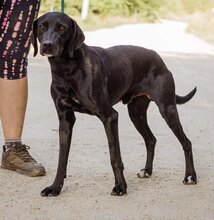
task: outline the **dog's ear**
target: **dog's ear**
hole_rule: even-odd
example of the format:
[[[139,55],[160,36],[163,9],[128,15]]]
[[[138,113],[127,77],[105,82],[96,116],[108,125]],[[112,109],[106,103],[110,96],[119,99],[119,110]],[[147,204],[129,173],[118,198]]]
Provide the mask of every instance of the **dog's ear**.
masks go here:
[[[83,43],[85,39],[85,37],[82,31],[76,22],[72,18],[71,20],[72,24],[73,28],[72,26],[73,35],[69,42],[69,56],[72,57],[73,57],[73,55],[74,51],[78,49]]]
[[[31,38],[31,42],[34,48],[34,57],[37,55],[38,51],[37,36],[37,29],[38,19],[34,21],[33,26]]]

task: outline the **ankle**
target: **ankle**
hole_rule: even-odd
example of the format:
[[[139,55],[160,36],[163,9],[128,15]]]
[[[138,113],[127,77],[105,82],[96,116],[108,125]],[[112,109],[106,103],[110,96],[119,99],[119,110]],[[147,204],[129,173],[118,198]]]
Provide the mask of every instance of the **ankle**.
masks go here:
[[[5,144],[3,148],[4,152],[8,152],[7,151],[12,149],[12,148],[18,144],[22,144],[21,138],[12,138],[14,139],[5,138]]]

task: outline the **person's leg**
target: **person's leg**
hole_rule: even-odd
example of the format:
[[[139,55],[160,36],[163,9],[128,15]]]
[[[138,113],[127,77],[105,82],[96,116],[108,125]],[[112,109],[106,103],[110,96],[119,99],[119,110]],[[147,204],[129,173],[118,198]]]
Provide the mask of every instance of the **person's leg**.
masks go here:
[[[23,127],[26,107],[27,103],[27,94],[28,90],[27,83],[27,77],[23,77],[25,78],[14,80],[9,80],[1,79],[0,77],[0,116],[2,124],[5,139],[14,139],[21,138],[22,134]]]
[[[40,176],[45,175],[45,170],[43,166],[39,164],[32,158],[28,152],[28,147],[21,144],[21,140],[23,128],[25,114],[27,102],[27,94],[28,90],[27,83],[27,77],[23,77],[25,78],[14,80],[10,80],[0,79],[0,116],[2,124],[5,140],[9,143],[6,150],[4,146],[4,151],[2,155],[2,162],[1,167],[6,169],[13,170],[25,175],[32,176]],[[16,142],[19,138],[20,142]]]
[[[3,148],[1,168],[17,171],[18,172],[30,176],[40,176],[45,174],[45,170],[43,166],[35,161],[28,152],[29,148],[28,146],[22,144],[21,139],[27,102],[27,95],[28,91],[27,82],[27,56],[29,52],[30,44],[30,38],[32,30],[33,21],[37,16],[39,8],[40,0],[17,1],[8,0],[0,2],[0,28],[1,30],[0,39],[0,114],[5,140],[5,144]]]

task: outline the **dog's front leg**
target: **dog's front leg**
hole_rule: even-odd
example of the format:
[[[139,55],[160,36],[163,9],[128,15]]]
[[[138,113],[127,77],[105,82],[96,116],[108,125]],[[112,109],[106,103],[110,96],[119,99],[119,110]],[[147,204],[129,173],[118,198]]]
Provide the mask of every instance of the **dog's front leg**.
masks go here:
[[[108,141],[109,146],[111,163],[113,170],[115,178],[115,186],[113,189],[111,194],[114,195],[120,196],[126,194],[127,185],[125,179],[123,175],[123,171],[124,167],[122,162],[120,150],[118,132],[118,114],[113,108],[113,111],[107,116],[109,117],[101,117],[101,119],[104,125]]]
[[[70,148],[72,132],[74,123],[75,123],[75,117],[74,112],[69,110],[63,111],[62,112],[62,108],[58,113],[59,121],[59,142],[60,146],[59,157],[57,173],[54,181],[52,185],[48,187],[45,188],[41,193],[42,196],[58,196],[63,186],[64,180],[66,176],[66,172],[68,157]]]

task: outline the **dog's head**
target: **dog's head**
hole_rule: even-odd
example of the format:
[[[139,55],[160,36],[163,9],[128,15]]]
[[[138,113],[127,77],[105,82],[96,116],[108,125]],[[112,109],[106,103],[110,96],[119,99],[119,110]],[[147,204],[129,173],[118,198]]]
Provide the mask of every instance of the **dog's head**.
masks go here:
[[[85,37],[83,33],[80,28],[75,21],[64,13],[54,12],[49,12],[40,17],[34,21],[33,27],[33,31],[31,39],[32,43],[34,47],[34,57],[38,52],[38,48],[37,41],[37,37],[40,43],[40,55],[51,57],[52,56],[60,56],[67,51],[70,57],[73,57],[73,53],[83,44]]]

